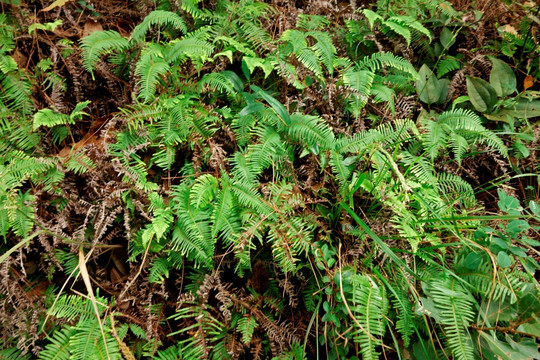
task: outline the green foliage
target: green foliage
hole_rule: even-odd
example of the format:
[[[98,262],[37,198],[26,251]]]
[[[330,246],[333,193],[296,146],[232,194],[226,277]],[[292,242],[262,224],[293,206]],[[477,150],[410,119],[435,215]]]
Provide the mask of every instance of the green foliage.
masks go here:
[[[377,359],[380,353],[376,352],[376,347],[382,344],[381,338],[385,335],[386,323],[385,319],[388,309],[388,301],[384,287],[378,286],[369,276],[356,275],[352,280],[353,289],[352,310],[355,315],[355,320],[356,327],[354,335],[355,340],[360,346],[363,359]]]
[[[184,21],[180,16],[175,13],[167,11],[159,10],[155,10],[146,16],[143,21],[134,28],[131,37],[134,41],[139,42],[145,41],[144,40],[146,33],[150,30],[151,26],[156,25],[165,26],[169,26],[173,28],[181,30],[183,33],[187,33],[187,29],[186,25]]]
[[[35,26],[18,28],[9,2],[0,18],[0,228],[2,259],[0,299],[4,305],[0,319],[17,319],[0,344],[1,358],[23,358],[29,349],[41,359],[228,359],[245,358],[300,359],[452,358],[463,360],[479,357],[508,359],[537,358],[540,301],[536,279],[539,211],[534,147],[537,142],[538,93],[534,88],[521,91],[523,70],[535,72],[515,55],[520,46],[525,53],[536,53],[524,28],[517,38],[501,37],[506,44],[504,62],[497,52],[472,48],[462,39],[479,30],[480,12],[458,13],[447,1],[381,0],[371,8],[348,14],[344,26],[321,14],[298,14],[295,25],[280,6],[254,0],[162,1],[124,36],[125,28],[93,32],[76,43],[64,39],[44,40],[43,32],[55,30],[46,11],[38,13]],[[95,303],[78,293],[89,286],[101,288]],[[73,249],[89,248],[85,269]],[[57,299],[53,298],[60,278],[67,281]],[[36,51],[22,62],[20,55],[29,48]],[[470,48],[456,54],[458,40]],[[486,179],[485,168],[502,177]],[[107,92],[113,99],[102,100],[98,93]],[[26,45],[28,29],[36,36]],[[482,53],[494,54],[486,63]],[[79,73],[77,65],[92,75]]]
[[[437,157],[441,148],[449,144],[454,154],[455,159],[460,163],[471,144],[479,143],[483,143],[496,150],[505,157],[508,154],[506,146],[498,136],[483,126],[479,117],[471,111],[462,109],[455,109],[440,114],[434,119],[425,114],[420,118],[427,131],[424,139],[426,151],[428,151],[433,160]]]
[[[96,63],[99,61],[102,56],[113,53],[115,51],[121,51],[127,48],[129,44],[127,39],[123,38],[119,33],[113,30],[103,31],[95,32],[81,39],[81,48],[83,51],[82,56],[85,69],[93,75]]]

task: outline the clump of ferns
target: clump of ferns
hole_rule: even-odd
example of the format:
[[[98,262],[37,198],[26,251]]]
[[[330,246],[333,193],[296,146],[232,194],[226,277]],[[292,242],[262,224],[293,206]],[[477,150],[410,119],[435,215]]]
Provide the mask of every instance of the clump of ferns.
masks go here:
[[[175,351],[187,352],[192,356],[227,358],[235,358],[248,351],[260,347],[262,339],[267,338],[270,342],[270,346],[274,355],[279,354],[290,346],[291,341],[300,341],[292,324],[286,321],[275,319],[263,309],[263,304],[267,304],[272,310],[283,311],[284,307],[278,302],[270,302],[271,298],[262,297],[258,294],[251,294],[242,289],[233,288],[231,283],[224,282],[221,278],[222,274],[218,270],[205,275],[203,280],[197,284],[190,285],[191,292],[182,296],[175,314],[170,319],[177,322],[179,330],[173,334],[181,337]],[[208,307],[210,303],[218,303],[212,307]]]

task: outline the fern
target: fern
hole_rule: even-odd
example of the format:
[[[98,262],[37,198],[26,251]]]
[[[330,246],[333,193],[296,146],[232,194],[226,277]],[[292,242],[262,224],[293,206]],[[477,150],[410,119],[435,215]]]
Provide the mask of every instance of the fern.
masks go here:
[[[135,72],[140,78],[139,84],[140,88],[139,97],[141,97],[147,102],[152,99],[156,90],[156,86],[161,76],[169,72],[170,66],[165,61],[162,54],[162,48],[158,45],[149,45],[143,52],[137,64]]]
[[[194,262],[196,266],[212,267],[212,259],[214,252],[214,243],[211,239],[210,215],[206,209],[197,209],[190,201],[190,190],[186,183],[175,187],[173,191],[174,198],[173,209],[178,217],[173,231],[171,244],[174,251],[178,251],[187,257],[187,259]]]
[[[387,286],[391,294],[391,301],[394,307],[397,311],[397,320],[395,324],[396,330],[401,333],[405,347],[409,347],[411,337],[415,331],[416,326],[414,324],[412,308],[406,292],[401,285],[392,285],[388,284]]]
[[[475,314],[473,307],[474,298],[460,287],[456,282],[449,279],[444,280],[435,278],[429,282],[429,290],[432,296],[441,318],[439,322],[444,328],[446,332],[446,341],[455,359],[462,360],[470,360],[474,359],[474,354],[472,346],[472,340],[468,332],[468,325],[473,322]]]
[[[320,152],[317,150],[319,146],[325,150],[333,148],[334,142],[334,134],[319,117],[297,114],[292,114],[290,117],[290,122],[288,130],[289,135],[294,139],[306,143],[316,155]]]
[[[333,72],[333,67],[336,50],[328,34],[316,31],[304,32],[297,30],[289,29],[282,34],[280,40],[284,42],[289,46],[292,47],[292,51],[300,63],[301,63],[318,77],[322,78],[322,71],[321,62],[326,68],[331,75]],[[315,39],[316,43],[312,46],[308,47],[308,37]]]
[[[80,321],[75,327],[77,332],[70,338],[70,351],[72,354],[72,359],[96,359],[113,360],[122,359],[117,340],[112,336],[108,327],[109,320],[104,324],[105,338],[105,343],[104,341],[99,323],[96,318],[92,320]]]
[[[129,44],[128,40],[124,38],[117,32],[113,30],[94,32],[80,40],[81,44],[83,63],[85,69],[91,73],[92,77],[94,76],[93,72],[95,68],[95,64],[99,61],[101,56],[117,51],[121,51],[128,48]]]
[[[77,332],[76,328],[68,326],[60,330],[54,332],[54,334],[51,338],[49,343],[45,346],[44,350],[40,352],[39,357],[40,360],[54,359],[59,360],[68,360],[72,359],[71,355],[70,346],[71,346],[70,341],[72,337],[74,337]]]
[[[241,317],[238,321],[237,325],[237,329],[242,335],[242,342],[246,345],[250,343],[255,329],[259,326],[255,318],[251,316],[246,316],[246,315]]]
[[[141,42],[145,40],[145,36],[148,31],[153,25],[168,26],[181,30],[184,34],[187,33],[187,29],[186,25],[184,21],[180,16],[175,13],[169,11],[159,10],[155,10],[145,17],[143,21],[134,28],[131,35],[131,39],[137,42]]]
[[[187,59],[197,60],[198,59],[208,59],[214,51],[214,46],[206,41],[206,39],[200,39],[196,37],[190,37],[179,40],[174,40],[168,43],[165,59],[168,63],[181,64]]]
[[[462,68],[462,66],[461,62],[457,59],[453,57],[447,56],[439,62],[437,69],[437,77],[440,78],[449,73],[453,71],[458,70]]]
[[[417,78],[418,74],[410,62],[400,57],[388,52],[382,52],[378,53],[375,53],[370,56],[366,56],[355,64],[355,69],[358,70],[368,69],[374,72],[386,67],[394,69],[405,73],[409,75],[413,79]]]
[[[198,87],[199,91],[202,91],[204,89],[208,89],[216,91],[224,92],[229,95],[234,95],[236,92],[234,85],[227,76],[221,73],[208,73],[210,74],[205,74],[199,82]]]
[[[495,277],[493,273],[493,265],[490,261],[482,260],[476,265],[475,269],[468,268],[465,263],[466,255],[457,256],[455,263],[455,272],[469,284],[472,293],[480,295],[493,300],[503,302],[509,299],[513,304],[517,299],[517,294],[523,282],[520,278],[509,272],[499,270]]]
[[[443,113],[437,116],[436,121],[424,116],[422,122],[426,128],[426,133],[424,137],[425,147],[432,159],[436,158],[440,150],[445,144],[449,143],[453,150],[457,162],[460,163],[470,145],[478,142],[483,143],[495,149],[504,156],[508,155],[507,149],[503,142],[496,134],[482,126],[480,118],[470,110],[464,109],[454,109]]]
[[[23,355],[21,350],[18,349],[14,347],[10,348],[0,350],[0,360],[27,360],[31,359],[31,354],[29,354]]]
[[[363,359],[378,359],[379,354],[375,349],[382,344],[382,338],[385,332],[386,324],[385,318],[388,308],[388,302],[384,288],[377,285],[371,278],[366,275],[355,275],[352,280],[353,288],[352,292],[353,296],[353,304],[352,311],[356,318],[355,325],[354,336],[355,342],[359,344]]]

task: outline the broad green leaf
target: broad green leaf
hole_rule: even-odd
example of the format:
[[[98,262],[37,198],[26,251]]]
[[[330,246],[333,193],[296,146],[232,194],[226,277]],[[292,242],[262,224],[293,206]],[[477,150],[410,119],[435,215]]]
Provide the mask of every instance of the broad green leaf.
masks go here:
[[[511,108],[507,109],[497,113],[497,115],[509,115],[516,118],[524,119],[536,117],[540,117],[540,100],[534,100],[530,101],[522,98]]]
[[[498,359],[503,360],[518,360],[513,358],[513,351],[511,347],[507,344],[499,340],[495,337],[491,336],[487,333],[481,331],[480,334],[487,343],[489,348],[493,354],[497,356]]]
[[[515,352],[513,355],[513,359],[517,359],[521,358],[526,359],[540,359],[540,354],[538,350],[538,345],[534,340],[530,340],[524,337],[520,342],[515,341],[509,334],[506,334],[505,338]]]
[[[431,69],[425,64],[419,69],[419,76],[416,82],[416,89],[419,95],[421,101],[429,105],[430,104],[437,103],[441,97],[441,84]]]
[[[483,257],[479,254],[474,252],[470,252],[465,259],[465,265],[468,269],[473,270],[475,270],[482,261]]]
[[[514,237],[521,232],[527,230],[531,227],[530,226],[528,222],[524,220],[513,220],[508,224],[507,228],[507,232],[508,232],[510,236]]]
[[[490,83],[493,87],[499,97],[507,96],[512,94],[516,91],[517,87],[517,82],[516,77],[509,65],[502,61],[495,58],[492,58],[491,60],[493,64],[492,70],[490,76]]]
[[[445,78],[444,79],[440,79],[438,80],[439,86],[439,92],[440,90],[439,98],[437,102],[439,104],[441,104],[445,102],[448,92],[450,84],[450,80]]]
[[[450,48],[455,42],[456,38],[451,30],[446,27],[444,27],[441,32],[440,37],[440,41],[442,46],[446,49]]]
[[[290,123],[290,116],[288,112],[284,106],[278,101],[260,88],[255,85],[250,85],[251,89],[258,95],[268,102],[269,104],[277,114],[284,122],[288,126]]]
[[[512,196],[507,195],[503,189],[499,189],[497,190],[499,197],[498,205],[501,211],[505,212],[511,215],[520,215],[523,208],[521,207],[518,199]]]
[[[536,215],[540,213],[540,207],[535,201],[531,200],[529,203],[529,207],[532,212],[532,213]]]
[[[482,79],[474,77],[467,77],[466,84],[467,82],[467,91],[471,102],[477,111],[484,113],[489,113],[492,109],[497,100],[497,95],[494,89],[489,83]]]
[[[501,250],[498,254],[497,259],[499,266],[504,268],[509,267],[512,263],[512,259],[506,252],[502,251]]]

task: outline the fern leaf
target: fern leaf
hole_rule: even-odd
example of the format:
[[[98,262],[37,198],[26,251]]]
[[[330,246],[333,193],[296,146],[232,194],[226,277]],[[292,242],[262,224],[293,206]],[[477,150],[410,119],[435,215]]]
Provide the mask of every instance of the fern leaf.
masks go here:
[[[55,331],[49,342],[45,347],[43,351],[40,352],[38,359],[43,360],[71,360],[70,344],[70,340],[76,333],[76,328],[72,327],[66,327],[62,329]]]
[[[186,25],[184,21],[180,16],[175,13],[168,11],[160,10],[156,10],[151,12],[148,16],[146,16],[142,22],[134,28],[131,37],[134,41],[139,42],[144,41],[146,33],[152,25],[169,26],[181,30],[183,34],[187,33],[187,29]]]
[[[440,61],[440,62],[437,68],[437,78],[441,78],[445,75],[453,71],[458,70],[462,68],[462,66],[461,62],[456,59],[457,58],[447,56],[447,57]]]
[[[78,359],[113,360],[122,360],[117,341],[111,334],[110,329],[105,325],[103,334],[96,318],[91,320],[81,321],[75,326],[76,330],[75,334],[70,338],[70,350],[74,358]]]
[[[182,64],[186,58],[194,60],[199,59],[209,58],[214,51],[214,46],[206,41],[196,38],[183,38],[185,39],[171,41],[168,45],[168,50],[166,54],[166,59],[167,63]]]
[[[68,115],[63,114],[55,112],[50,109],[42,109],[35,113],[34,117],[33,128],[35,130],[42,126],[51,127],[58,125],[63,125],[67,124],[70,119]]]
[[[297,114],[293,114],[290,116],[289,135],[295,140],[304,142],[309,146],[313,148],[320,146],[324,149],[329,149],[333,148],[334,142],[334,134],[319,117],[313,116]]]
[[[140,78],[139,84],[140,86],[140,90],[139,97],[141,97],[148,102],[153,98],[159,78],[170,70],[170,66],[164,61],[160,48],[151,46],[146,49],[137,63],[135,72]]]
[[[440,311],[441,320],[439,324],[443,325],[446,332],[446,340],[450,349],[451,349],[455,359],[460,360],[472,360],[475,358],[472,346],[472,340],[467,329],[469,324],[473,322],[475,315],[473,308],[474,299],[452,280],[433,279],[430,283],[429,288],[434,300],[436,308]]]
[[[334,62],[337,51],[335,47],[332,42],[332,40],[328,34],[320,32],[311,32],[307,35],[313,37],[317,40],[317,43],[312,46],[313,51],[315,52],[319,60],[326,68],[329,74],[332,75],[334,71]]]
[[[353,278],[353,312],[357,320],[356,329],[354,334],[355,340],[360,346],[363,359],[367,360],[378,359],[379,354],[376,349],[382,342],[386,327],[386,322],[385,318],[388,306],[388,302],[384,288],[379,286],[371,279],[367,276],[363,275],[355,275]]]
[[[190,190],[185,183],[175,187],[173,192],[174,198],[174,211],[177,216],[177,221],[174,228],[172,239],[172,247],[174,251],[179,251],[189,259],[187,260],[194,261],[196,266],[212,267],[212,259],[214,252],[214,242],[211,237],[210,214],[206,211],[195,208],[190,201]]]
[[[127,48],[129,44],[128,40],[124,38],[117,32],[113,30],[106,31],[95,32],[81,39],[82,56],[85,69],[93,75],[94,66],[102,55],[108,54],[114,51],[121,51]]]
[[[2,100],[6,103],[11,110],[16,111],[21,111],[24,113],[28,113],[33,109],[34,105],[31,96],[31,84],[22,76],[23,72],[21,71],[11,71],[4,75],[1,79]]]
[[[229,95],[237,94],[233,84],[228,77],[221,73],[209,73],[205,74],[199,82],[198,87],[199,92],[200,92],[207,88],[216,91],[224,92]]]
[[[409,29],[400,21],[396,18],[390,18],[384,22],[385,27],[386,27],[391,30],[397,34],[402,36],[406,41],[407,42],[407,46],[410,46],[411,40],[411,33]],[[387,29],[383,28],[383,33],[389,33]]]

